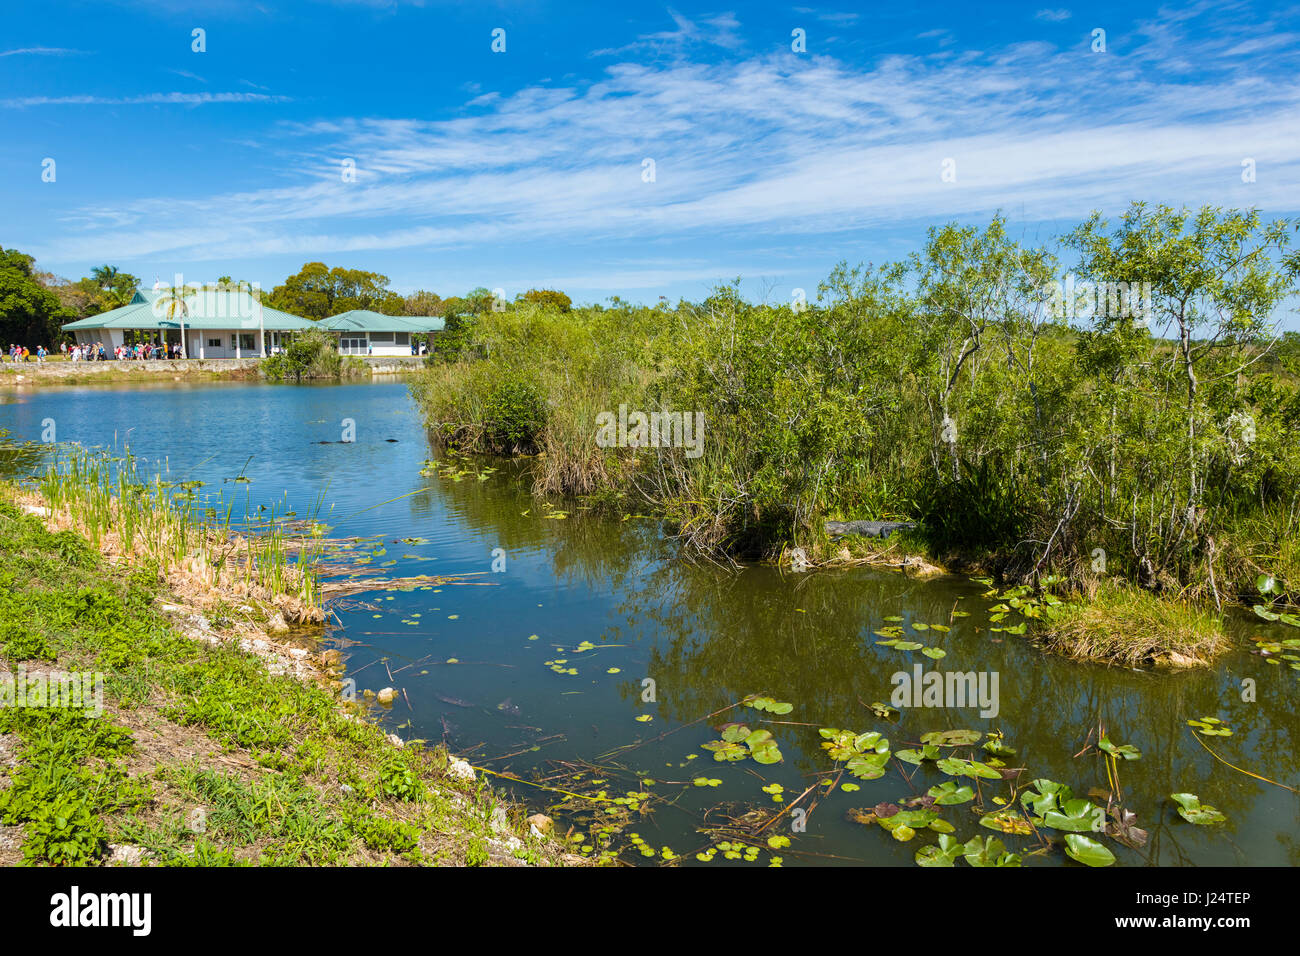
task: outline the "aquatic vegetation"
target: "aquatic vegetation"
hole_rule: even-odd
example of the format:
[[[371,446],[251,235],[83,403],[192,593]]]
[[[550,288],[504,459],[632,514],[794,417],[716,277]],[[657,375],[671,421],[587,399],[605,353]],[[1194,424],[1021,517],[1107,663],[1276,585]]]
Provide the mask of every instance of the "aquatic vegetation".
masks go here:
[[[775,764],[783,759],[772,733],[764,729],[752,730],[744,724],[732,723],[721,728],[722,739],[704,744],[702,748],[712,751],[715,761],[725,762],[739,761],[751,757],[759,764]]]
[[[1195,732],[1207,736],[1231,736],[1233,731],[1219,719],[1214,717],[1203,717],[1198,719],[1190,719],[1186,723],[1193,728]]]
[[[138,561],[154,563],[163,574],[182,566],[201,579],[260,588],[268,600],[277,595],[292,595],[300,605],[297,609],[281,608],[286,614],[301,614],[304,620],[322,620],[316,562],[322,549],[318,536],[311,533],[290,534],[285,520],[274,513],[251,520],[244,534],[235,524],[233,500],[222,509],[193,504],[193,482],[182,493],[156,475],[147,481],[139,477],[136,460],[129,454],[119,459],[73,446],[56,452],[36,486],[51,512],[65,517],[97,547],[110,546]]]
[[[979,821],[981,826],[1006,834],[1022,835],[1026,836],[1032,833],[1033,829],[1029,821],[1018,811],[1013,807],[1006,807],[999,810],[981,815]]]
[[[963,857],[969,865],[977,867],[1017,867],[1021,865],[1021,857],[1008,851],[1002,842],[997,838],[992,836],[982,839],[976,835],[961,848]]]
[[[755,709],[778,715],[790,714],[794,707],[791,703],[776,701],[770,697],[755,695],[744,698],[743,703]]]
[[[949,757],[937,760],[937,767],[945,773],[955,776],[967,776],[977,778],[1001,780],[1002,776],[1000,772],[986,763],[954,757]]]
[[[1227,822],[1227,817],[1215,808],[1206,804],[1202,804],[1198,796],[1191,793],[1175,793],[1170,795],[1171,799],[1177,804],[1177,812],[1185,820],[1196,825],[1213,825]]]
[[[1070,858],[1090,867],[1104,867],[1115,863],[1115,856],[1110,850],[1096,840],[1078,833],[1068,833],[1065,839],[1065,852]]]
[[[989,732],[987,735],[988,739],[982,744],[982,749],[992,757],[1001,758],[1015,757],[1016,750],[1005,743],[1001,732]]]
[[[889,741],[877,732],[858,733],[831,728],[821,728],[818,733],[824,738],[821,745],[835,761],[844,763],[847,770],[855,777],[866,780],[877,779],[884,775],[887,764],[891,755]]]
[[[974,789],[965,785],[960,785],[955,781],[945,781],[932,787],[927,791],[927,795],[933,799],[936,804],[944,806],[961,804],[972,801],[975,797]]]
[[[1136,747],[1127,744],[1119,745],[1113,743],[1105,733],[1100,736],[1097,746],[1099,750],[1114,757],[1126,760],[1135,760],[1140,759],[1141,753]]]
[[[950,834],[940,834],[937,845],[929,845],[919,848],[915,855],[915,862],[921,867],[950,867],[954,865],[956,860],[963,855],[966,846]]]
[[[979,741],[981,737],[979,732],[971,730],[947,730],[927,732],[920,737],[921,743],[929,745],[949,747],[956,747],[973,745]]]
[[[1044,621],[1033,631],[1035,641],[1053,651],[1071,658],[1097,660],[1129,666],[1169,665],[1192,666],[1207,663],[1229,646],[1222,619],[1211,611],[1188,603],[1172,601],[1136,587],[1103,586],[1086,605],[1066,604],[1049,620]]]

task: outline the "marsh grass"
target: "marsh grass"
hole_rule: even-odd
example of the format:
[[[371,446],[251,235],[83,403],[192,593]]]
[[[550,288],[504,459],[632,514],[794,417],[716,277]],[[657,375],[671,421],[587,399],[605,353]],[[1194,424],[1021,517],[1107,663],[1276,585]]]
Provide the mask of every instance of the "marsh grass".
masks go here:
[[[294,522],[304,532],[292,535],[275,510],[251,522],[236,522],[234,500],[200,498],[196,493],[199,482],[171,483],[158,476],[142,477],[130,451],[120,457],[74,447],[58,450],[35,484],[41,499],[52,515],[60,516],[98,548],[106,548],[132,561],[154,566],[165,577],[175,569],[183,570],[212,586],[232,587],[238,592],[267,600],[286,595],[294,600],[293,613],[303,622],[323,619],[316,562],[322,551],[320,526],[312,520]]]
[[[1172,600],[1135,587],[1109,584],[1097,588],[1088,603],[1064,605],[1058,613],[1034,626],[1035,639],[1047,649],[1071,658],[1133,667],[1159,665],[1186,667],[1207,664],[1228,648],[1230,643],[1221,619],[1210,610],[1184,601]]]

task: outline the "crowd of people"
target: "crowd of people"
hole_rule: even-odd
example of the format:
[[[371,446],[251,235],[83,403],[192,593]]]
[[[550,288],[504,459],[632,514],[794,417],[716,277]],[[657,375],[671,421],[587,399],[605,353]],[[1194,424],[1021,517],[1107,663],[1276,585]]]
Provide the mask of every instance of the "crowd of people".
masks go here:
[[[30,361],[34,358],[39,362],[43,362],[48,353],[43,346],[38,346],[34,353],[30,351],[27,347],[11,343],[7,350],[10,361],[16,363],[20,361],[26,362]]]
[[[59,346],[60,354],[71,361],[142,360],[178,359],[182,357],[180,344],[137,343],[119,345],[110,350],[102,343],[95,343],[70,345],[64,343]],[[7,350],[8,359],[14,363],[35,361],[43,363],[50,352],[43,346],[38,346],[34,351],[24,346],[11,343]]]

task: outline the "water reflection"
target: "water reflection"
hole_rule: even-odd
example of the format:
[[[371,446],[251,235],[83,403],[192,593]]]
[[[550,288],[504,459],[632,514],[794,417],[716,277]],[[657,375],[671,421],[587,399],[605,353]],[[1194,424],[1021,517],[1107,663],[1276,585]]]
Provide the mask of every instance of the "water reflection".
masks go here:
[[[475,585],[367,595],[365,605],[340,611],[337,637],[349,643],[349,670],[361,687],[395,686],[406,692],[383,718],[404,736],[446,741],[496,769],[522,773],[611,753],[630,771],[656,777],[677,799],[637,828],[648,839],[686,853],[707,843],[695,832],[712,803],[772,806],[759,785],[774,780],[796,794],[830,766],[816,731],[821,726],[882,730],[898,749],[932,730],[960,728],[1003,732],[1025,781],[1043,776],[1069,784],[1080,795],[1110,785],[1097,755],[1079,755],[1100,723],[1115,741],[1138,746],[1143,758],[1119,765],[1124,801],[1151,837],[1140,851],[1106,841],[1124,865],[1300,865],[1297,796],[1227,767],[1196,743],[1185,721],[1204,715],[1220,716],[1235,733],[1208,743],[1230,763],[1293,786],[1299,728],[1296,672],[1266,664],[1243,649],[1249,635],[1281,632],[1241,616],[1232,625],[1242,647],[1210,671],[1155,674],[1077,664],[1043,655],[1021,638],[991,631],[982,586],[957,577],[920,581],[866,568],[790,576],[762,566],[732,570],[680,560],[651,521],[602,519],[572,505],[565,519],[550,518],[505,465],[485,480],[421,475],[432,450],[401,384],[316,388],[245,385],[52,389],[0,401],[0,425],[22,438],[39,438],[43,418],[55,419],[60,439],[104,446],[129,433],[132,450],[179,478],[199,478],[216,488],[245,464],[252,481],[240,493],[251,508],[285,500],[302,511],[325,489],[329,521],[339,534],[373,537],[389,575],[476,572]],[[922,793],[947,778],[929,765],[907,778],[897,770],[821,802],[786,862],[862,861],[907,866],[928,835],[906,845],[846,819],[846,810]],[[796,705],[782,723],[768,723],[786,760],[780,765],[716,764],[700,746],[717,735],[703,723],[657,738],[752,693],[763,693]],[[875,717],[869,705],[890,700],[893,675],[919,662],[928,670],[999,674],[998,716],[981,718],[976,710],[905,708],[893,724]],[[938,661],[875,643],[889,616],[952,628],[918,633],[914,639],[947,653]],[[1194,827],[1178,817],[1167,795],[1191,791],[1229,816],[1223,827]],[[966,806],[945,810],[962,840],[983,833]],[[345,417],[356,422],[357,443],[332,444]],[[715,789],[688,786],[700,772],[723,780]],[[29,452],[8,462],[10,472],[35,469]],[[495,548],[507,554],[504,574],[490,571]],[[1028,864],[1063,863],[1059,849]],[[545,663],[559,659],[578,673],[558,673]],[[1244,679],[1256,681],[1254,701],[1243,699]],[[643,701],[646,678],[654,681],[655,702]],[[542,807],[538,793],[521,787],[519,795]]]

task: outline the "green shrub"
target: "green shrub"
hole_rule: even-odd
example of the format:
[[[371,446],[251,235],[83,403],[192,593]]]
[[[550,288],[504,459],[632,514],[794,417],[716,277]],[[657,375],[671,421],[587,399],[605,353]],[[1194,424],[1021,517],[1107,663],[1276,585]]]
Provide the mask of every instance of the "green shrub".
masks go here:
[[[323,329],[314,328],[296,335],[284,352],[269,357],[261,363],[262,372],[267,379],[273,381],[283,381],[291,379],[297,383],[305,379],[337,379],[341,377],[343,362],[333,333]]]
[[[523,452],[528,453],[536,450],[539,437],[546,422],[547,404],[537,383],[521,376],[509,375],[490,392],[485,409],[485,423],[492,450],[507,453]]]

